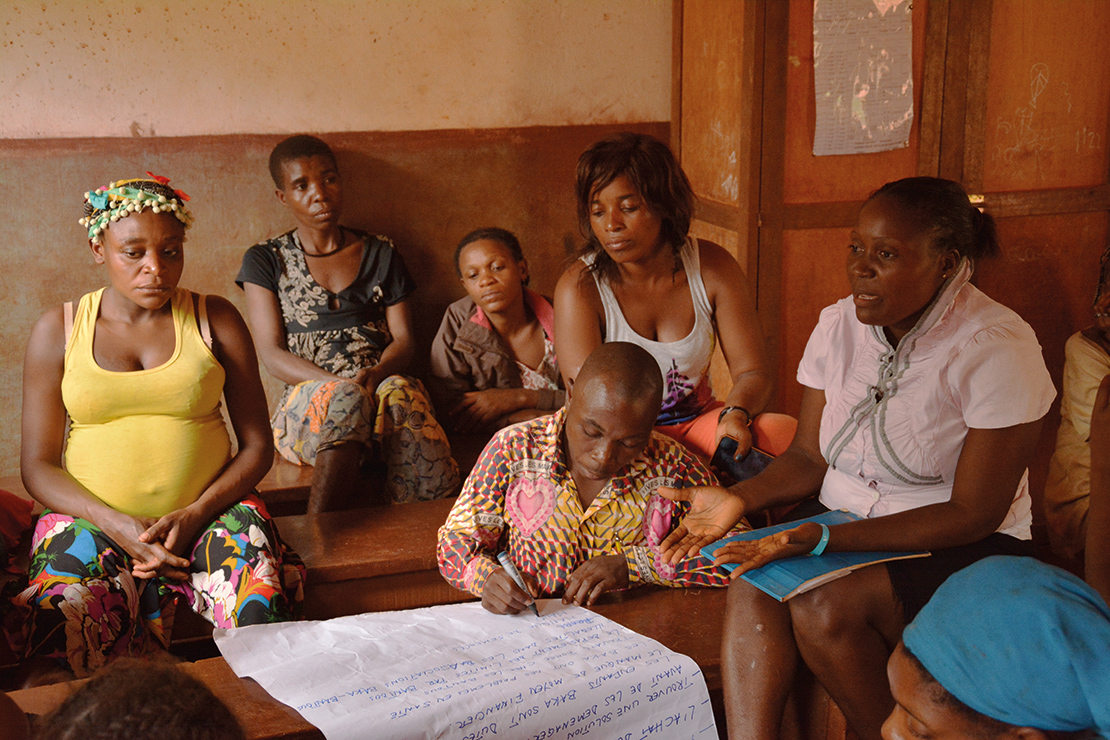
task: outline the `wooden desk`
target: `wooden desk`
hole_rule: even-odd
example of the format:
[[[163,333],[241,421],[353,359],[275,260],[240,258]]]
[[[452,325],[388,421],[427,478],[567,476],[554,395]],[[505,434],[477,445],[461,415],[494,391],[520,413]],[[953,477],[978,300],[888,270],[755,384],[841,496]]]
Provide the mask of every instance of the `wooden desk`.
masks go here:
[[[673,589],[645,587],[605,596],[592,610],[677,652],[690,656],[702,669],[723,737],[720,649],[726,593],[724,589]],[[249,740],[322,740],[322,735],[295,712],[271,697],[254,680],[237,678],[222,656],[184,665],[185,669],[202,681],[231,708],[242,724]],[[793,740],[843,740],[846,736],[843,716],[821,688],[807,675],[798,679],[784,725],[784,737]],[[57,706],[79,682],[75,682],[14,692],[10,695],[24,711],[42,715]]]
[[[633,630],[646,635],[677,651],[690,655],[701,667],[710,688],[720,691],[719,644],[725,593],[723,589],[668,589],[642,588],[609,596],[593,610]],[[183,668],[203,682],[226,703],[242,724],[249,740],[322,740],[322,734],[293,710],[274,699],[252,680],[237,678],[222,656],[183,665]],[[14,692],[9,694],[26,713],[45,714],[61,703],[82,682],[77,681]]]

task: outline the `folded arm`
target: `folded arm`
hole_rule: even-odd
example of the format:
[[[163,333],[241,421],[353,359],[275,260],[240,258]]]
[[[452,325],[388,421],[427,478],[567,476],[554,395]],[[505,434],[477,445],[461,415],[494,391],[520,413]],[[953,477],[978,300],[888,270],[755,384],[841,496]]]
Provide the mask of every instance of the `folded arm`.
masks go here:
[[[258,284],[248,282],[243,284],[253,340],[258,357],[271,375],[290,385],[311,380],[320,381],[335,380],[339,377],[287,350],[285,327],[279,300],[276,293]]]

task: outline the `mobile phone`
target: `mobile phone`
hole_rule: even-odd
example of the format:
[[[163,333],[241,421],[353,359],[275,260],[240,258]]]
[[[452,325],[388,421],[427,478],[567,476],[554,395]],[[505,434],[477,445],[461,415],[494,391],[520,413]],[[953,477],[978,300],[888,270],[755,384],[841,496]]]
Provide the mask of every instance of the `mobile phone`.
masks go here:
[[[737,441],[731,437],[725,436],[721,440],[711,461],[711,467],[725,483],[730,484],[746,480],[762,472],[775,457],[753,446],[746,455],[739,459],[734,458],[737,448]]]

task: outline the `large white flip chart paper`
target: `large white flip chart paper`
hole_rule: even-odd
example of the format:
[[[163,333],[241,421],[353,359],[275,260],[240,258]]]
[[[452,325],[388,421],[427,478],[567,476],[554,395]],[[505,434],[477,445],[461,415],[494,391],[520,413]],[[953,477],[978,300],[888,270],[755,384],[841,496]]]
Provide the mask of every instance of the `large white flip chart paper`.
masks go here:
[[[540,615],[495,616],[473,603],[345,617],[326,621],[281,623],[215,631],[216,644],[236,675],[255,678],[272,696],[296,710],[331,740],[366,738],[452,738],[458,740],[608,738],[631,740],[650,738],[710,740],[718,737],[704,680],[696,662],[586,609],[540,600]]]

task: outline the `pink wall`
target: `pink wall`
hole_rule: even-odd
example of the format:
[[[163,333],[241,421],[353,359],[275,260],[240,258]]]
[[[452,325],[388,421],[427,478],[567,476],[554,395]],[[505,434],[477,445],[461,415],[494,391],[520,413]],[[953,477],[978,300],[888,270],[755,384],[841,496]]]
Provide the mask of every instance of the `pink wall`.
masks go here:
[[[7,237],[0,249],[0,289],[5,297],[0,344],[0,477],[17,474],[23,349],[32,323],[47,308],[102,285],[77,222],[85,190],[150,169],[192,195],[197,222],[188,244],[185,286],[242,300],[232,281],[245,247],[289,227],[264,165],[272,145],[289,132],[316,131],[336,147],[347,179],[349,223],[394,237],[420,282],[417,328],[427,343],[447,302],[462,294],[449,260],[455,243],[468,229],[497,224],[517,231],[533,263],[539,289],[551,290],[576,229],[570,181],[577,154],[597,137],[617,128],[636,128],[667,137],[670,111],[671,7],[669,0],[481,0],[314,0],[223,0],[81,3],[70,0],[6,0],[0,4],[0,177],[6,194],[0,202]]]
[[[105,284],[100,268],[94,264],[79,219],[85,190],[147,170],[170,177],[173,185],[187,191],[196,221],[188,236],[183,287],[227,296],[243,309],[242,292],[232,283],[246,247],[291,228],[291,221],[275,198],[266,163],[271,149],[283,136],[269,135],[138,139],[67,139],[8,141],[0,151],[0,183],[18,183],[19,198],[0,198],[0,222],[7,225],[7,238],[0,252],[0,288],[5,296],[5,319],[0,325],[0,476],[18,473],[21,357],[32,324],[43,311]],[[429,344],[447,303],[465,294],[454,273],[452,257],[456,241],[473,228],[498,225],[516,232],[531,263],[534,287],[549,295],[571,249],[579,244],[573,190],[574,165],[580,152],[593,141],[616,129],[635,129],[668,138],[667,123],[610,126],[572,126],[485,130],[322,134],[336,151],[346,184],[346,223],[392,237],[420,287],[414,297],[415,325],[423,348]],[[280,386],[262,372],[272,399]]]

